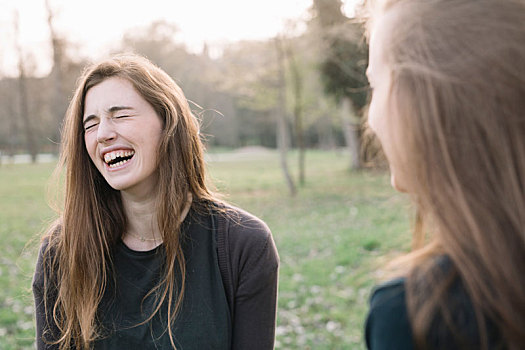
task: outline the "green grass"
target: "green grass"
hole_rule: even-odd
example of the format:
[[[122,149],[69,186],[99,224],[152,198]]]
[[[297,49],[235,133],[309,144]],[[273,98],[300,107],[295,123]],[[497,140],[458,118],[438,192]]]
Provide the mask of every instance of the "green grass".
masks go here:
[[[279,166],[278,156],[275,152],[221,156],[212,155],[209,166],[213,181],[226,200],[249,211],[263,219],[272,230],[281,259],[277,337],[276,349],[364,349],[363,328],[371,289],[381,275],[381,268],[392,255],[409,248],[409,227],[407,199],[390,188],[388,175],[380,172],[366,171],[350,173],[346,170],[347,158],[333,152],[310,151],[306,157],[306,183],[294,198],[289,197]],[[34,333],[31,281],[38,243],[37,236],[53,216],[46,204],[45,186],[52,170],[52,165],[3,165],[0,169],[0,248],[0,349],[32,349]],[[289,160],[294,172],[296,154],[291,152]]]
[[[46,184],[52,170],[52,165],[48,164],[28,165],[4,165],[0,166],[0,306],[0,349],[8,350],[15,349],[32,349],[34,341],[34,314],[31,287],[31,282],[38,246],[38,235],[52,216],[52,212],[46,204]]]

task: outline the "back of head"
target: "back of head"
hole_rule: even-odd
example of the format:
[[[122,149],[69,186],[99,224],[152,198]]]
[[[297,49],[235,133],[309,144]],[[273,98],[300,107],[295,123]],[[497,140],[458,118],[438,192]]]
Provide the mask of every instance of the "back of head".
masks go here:
[[[451,257],[477,310],[495,320],[513,349],[525,342],[525,296],[522,290],[525,280],[522,268],[525,256],[525,1],[514,0],[386,0],[378,15],[373,17],[371,23],[380,20],[387,26],[388,35],[382,43],[385,61],[389,68],[392,79],[389,102],[396,122],[396,150],[394,160],[403,171],[404,179],[426,218],[435,228],[435,245]]]
[[[525,5],[522,1],[468,0],[430,1],[406,0],[388,1],[384,15],[390,34],[384,45],[385,59],[392,73],[391,101],[402,126],[397,132],[402,134],[398,161],[416,165],[420,161],[430,167],[427,176],[421,177],[417,174],[410,178],[412,183],[424,192],[435,183],[443,190],[443,184],[451,188],[453,193],[457,193],[458,187],[477,187],[484,176],[484,183],[492,186],[478,186],[499,190],[506,175],[513,175],[522,185],[524,180],[521,158],[524,154],[523,140],[525,99]],[[510,167],[517,168],[515,174],[497,173],[499,168]]]

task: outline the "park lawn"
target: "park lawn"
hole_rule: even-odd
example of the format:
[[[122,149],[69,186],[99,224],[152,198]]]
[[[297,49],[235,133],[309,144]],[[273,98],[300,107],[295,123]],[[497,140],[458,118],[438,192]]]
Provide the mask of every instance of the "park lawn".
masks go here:
[[[34,266],[38,249],[39,235],[53,215],[46,202],[46,185],[53,168],[53,164],[21,165],[7,165],[3,164],[0,168],[0,334],[0,349],[10,350],[19,349],[32,349],[34,341],[34,312],[31,288],[31,283]]]
[[[364,349],[363,328],[369,294],[374,284],[382,278],[385,261],[409,249],[409,208],[407,199],[390,188],[388,174],[377,171],[362,171],[351,173],[346,170],[347,159],[342,153],[318,151],[309,151],[306,156],[306,182],[295,197],[290,198],[279,167],[277,152],[266,151],[247,154],[229,153],[225,157],[211,153],[208,162],[212,180],[225,200],[249,211],[263,219],[272,230],[281,260],[276,349]],[[0,248],[0,349],[33,349],[34,328],[31,279],[38,246],[38,236],[53,217],[53,213],[46,204],[46,187],[54,164],[2,165],[0,169]],[[289,154],[289,164],[295,176],[297,154],[293,152]]]

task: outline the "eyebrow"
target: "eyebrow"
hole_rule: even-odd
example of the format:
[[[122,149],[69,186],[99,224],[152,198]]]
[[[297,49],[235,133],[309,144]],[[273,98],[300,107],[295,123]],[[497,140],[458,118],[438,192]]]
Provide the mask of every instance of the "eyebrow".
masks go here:
[[[113,106],[106,110],[107,113],[112,114],[119,111],[124,110],[133,110],[133,107],[127,106]],[[89,121],[96,118],[97,116],[94,114],[92,114],[84,118],[83,123],[84,127]]]

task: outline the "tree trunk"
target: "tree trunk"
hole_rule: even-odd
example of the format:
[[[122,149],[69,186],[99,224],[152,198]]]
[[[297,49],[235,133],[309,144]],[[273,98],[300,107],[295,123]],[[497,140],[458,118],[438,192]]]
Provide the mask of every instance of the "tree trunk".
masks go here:
[[[326,99],[322,97],[318,99],[322,112],[320,119],[317,123],[317,130],[319,141],[319,147],[324,150],[332,150],[336,148],[337,142],[336,143],[333,127],[332,114],[329,109]]]
[[[300,70],[297,64],[293,50],[291,46],[289,46],[287,51],[290,62],[291,73],[293,81],[294,103],[294,124],[296,144],[298,148],[299,185],[303,186],[305,182],[305,146],[304,139],[303,116],[303,111],[302,106],[303,102],[302,97],[303,81]]]
[[[350,156],[350,170],[355,170],[361,168],[360,155],[360,146],[359,125],[359,121],[356,116],[352,101],[348,97],[344,97],[341,104],[341,113],[342,125],[345,139]]]
[[[24,126],[24,130],[26,138],[26,146],[31,158],[32,162],[36,163],[38,151],[32,126],[29,119],[29,105],[27,93],[27,89],[23,51],[18,39],[19,41],[18,12],[15,12],[15,21],[14,21],[17,52],[19,57],[18,66],[19,70],[18,87],[20,106],[19,113]]]
[[[63,64],[64,44],[63,40],[60,39],[55,30],[54,23],[54,15],[49,0],[45,0],[45,4],[47,15],[48,26],[50,33],[51,45],[53,53],[53,67],[50,75],[53,83],[53,90],[51,102],[51,110],[56,124],[56,128],[53,134],[53,139],[55,147],[55,153],[59,153],[60,137],[60,128],[64,115],[67,102],[65,98],[63,78]]]
[[[15,104],[7,104],[7,109],[9,117],[9,128],[8,147],[7,154],[10,158],[10,162],[14,162],[14,155],[15,157],[18,141],[19,130],[18,111],[18,106]],[[17,94],[16,87],[17,81],[13,81],[13,87],[12,92],[9,92],[9,97],[13,102],[18,100],[16,94]]]
[[[38,151],[32,126],[29,119],[28,97],[27,94],[26,78],[24,72],[22,68],[20,68],[20,72],[18,84],[20,100],[20,108],[19,113],[24,125],[24,130],[26,138],[26,146],[29,153],[31,157],[32,162],[36,163]],[[23,61],[21,61],[19,65],[23,65]]]
[[[284,62],[284,53],[282,48],[280,39],[276,37],[275,42],[278,64],[278,98],[276,111],[277,133],[277,141],[280,157],[280,164],[291,196],[295,196],[296,192],[296,188],[288,168],[287,160],[288,136],[287,126],[285,113],[286,113],[285,79]]]

